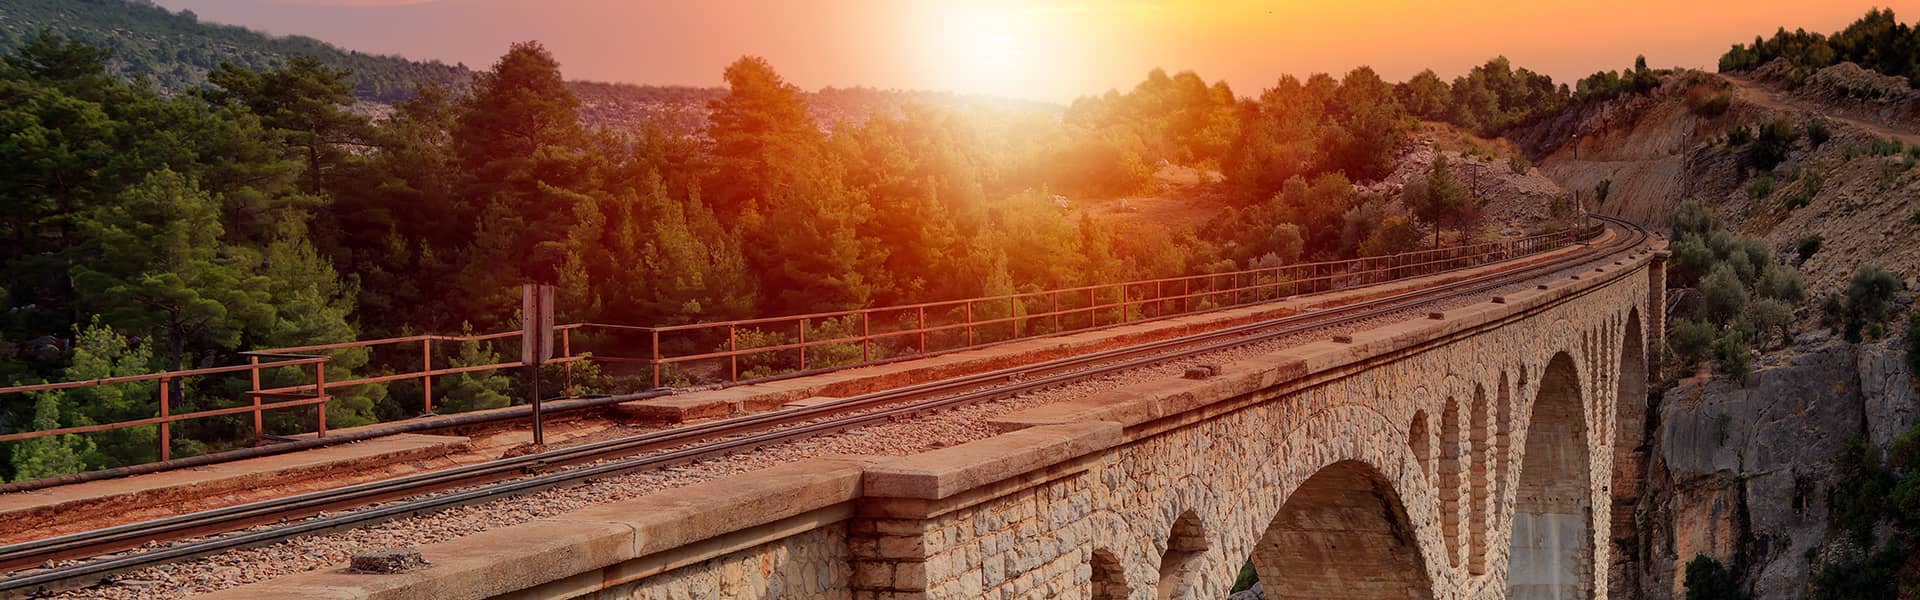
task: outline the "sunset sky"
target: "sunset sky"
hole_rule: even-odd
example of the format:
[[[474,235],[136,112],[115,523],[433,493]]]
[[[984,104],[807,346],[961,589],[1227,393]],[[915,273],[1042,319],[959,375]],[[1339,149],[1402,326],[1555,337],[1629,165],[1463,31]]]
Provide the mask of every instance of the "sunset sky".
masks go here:
[[[1449,78],[1498,53],[1566,83],[1597,70],[1623,68],[1643,52],[1651,65],[1711,68],[1728,45],[1783,26],[1836,31],[1875,5],[1894,8],[1904,21],[1920,15],[1920,2],[1631,0],[1582,3],[1554,1],[1470,0],[1442,2],[1407,0],[1237,2],[1222,0],[1069,0],[937,2],[910,0],[157,0],[163,7],[194,10],[201,18],[283,34],[308,35],[352,49],[487,67],[513,41],[538,39],[556,54],[569,78],[654,84],[719,85],[723,66],[744,53],[765,56],[789,80],[807,89],[835,86],[944,90],[1056,101],[1133,85],[1150,69],[1194,70],[1208,80],[1226,79],[1241,96],[1254,94],[1282,73],[1344,72],[1357,65],[1369,65],[1396,82],[1428,66]]]

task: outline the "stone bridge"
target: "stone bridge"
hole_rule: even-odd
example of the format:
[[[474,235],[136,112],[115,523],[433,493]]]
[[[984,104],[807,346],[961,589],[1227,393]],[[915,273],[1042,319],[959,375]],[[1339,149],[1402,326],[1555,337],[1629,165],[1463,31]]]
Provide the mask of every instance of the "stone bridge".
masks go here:
[[[1003,418],[1000,436],[908,457],[812,460],[427,546],[431,569],[404,575],[306,574],[229,592],[237,596],[322,597],[875,598],[1223,598],[1250,560],[1269,598],[1606,598],[1616,516],[1609,510],[1631,478],[1615,478],[1616,456],[1628,456],[1642,432],[1649,363],[1658,363],[1664,281],[1664,255],[1644,246],[1578,276],[1409,321],[1225,364],[1211,378],[1159,380],[1109,391],[1078,403],[1043,406]]]

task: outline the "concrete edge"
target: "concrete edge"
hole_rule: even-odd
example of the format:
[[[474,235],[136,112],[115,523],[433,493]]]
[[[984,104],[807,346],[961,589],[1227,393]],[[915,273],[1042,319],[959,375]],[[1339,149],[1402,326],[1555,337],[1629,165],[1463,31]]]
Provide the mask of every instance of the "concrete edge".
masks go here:
[[[850,515],[850,508],[833,513],[861,495],[862,472],[881,458],[838,457],[805,460],[706,482],[479,533],[421,547],[422,554],[433,566],[416,572],[386,575],[349,573],[342,567],[311,571],[217,592],[206,598],[234,600],[272,596],[278,600],[357,599],[405,600],[435,598],[485,598],[548,585],[580,573],[599,573],[604,569],[760,527],[789,536],[788,528],[763,527],[793,518],[816,519],[822,514]],[[695,559],[678,556],[651,562],[674,565]]]
[[[1120,423],[1097,421],[1042,426],[994,436],[951,447],[899,458],[867,468],[863,480],[864,495],[870,497],[939,500],[992,483],[1057,464],[1117,445],[1123,441],[1124,429]]]

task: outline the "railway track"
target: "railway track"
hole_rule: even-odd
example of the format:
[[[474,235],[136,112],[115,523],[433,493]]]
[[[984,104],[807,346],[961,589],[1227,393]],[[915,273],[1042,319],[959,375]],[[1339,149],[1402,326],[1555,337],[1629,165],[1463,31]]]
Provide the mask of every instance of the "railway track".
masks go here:
[[[1187,357],[1202,355],[1322,328],[1352,323],[1437,302],[1481,293],[1547,274],[1595,262],[1640,245],[1649,237],[1645,230],[1625,221],[1598,216],[1623,234],[1615,241],[1563,257],[1405,293],[1186,336],[855,396],[820,404],[742,416],[487,462],[14,544],[0,547],[0,570],[14,572],[0,582],[0,597],[27,597],[96,584],[114,574],[219,552],[356,527],[561,487],[640,470],[661,468],[945,409],[1004,398]],[[141,552],[113,554],[146,543],[192,540]],[[69,565],[37,566],[81,557],[86,559]],[[281,525],[250,531],[245,529],[276,523]]]

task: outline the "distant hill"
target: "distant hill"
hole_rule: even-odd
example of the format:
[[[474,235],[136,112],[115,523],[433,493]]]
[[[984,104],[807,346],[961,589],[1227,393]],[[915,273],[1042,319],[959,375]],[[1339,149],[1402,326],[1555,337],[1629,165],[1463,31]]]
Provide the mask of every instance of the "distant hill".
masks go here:
[[[163,92],[172,93],[204,86],[207,73],[224,61],[256,69],[274,68],[295,54],[311,56],[333,66],[351,70],[357,96],[363,100],[386,103],[410,97],[419,82],[432,82],[454,89],[463,88],[474,74],[464,65],[448,65],[437,61],[421,62],[393,56],[381,56],[343,49],[325,42],[301,36],[272,36],[244,28],[200,21],[191,11],[173,12],[144,0],[8,0],[0,3],[0,51],[10,51],[42,29],[113,50],[111,69],[123,75],[150,77]]]
[[[389,104],[411,97],[420,82],[432,83],[462,91],[475,75],[468,66],[362,53],[303,36],[273,36],[241,27],[200,21],[191,11],[174,12],[145,0],[0,0],[0,52],[9,52],[42,29],[114,51],[109,69],[128,77],[147,77],[164,93],[176,93],[205,86],[207,73],[225,61],[255,69],[270,69],[283,65],[288,57],[304,55],[348,71],[359,100],[373,104],[366,109],[378,115]],[[568,85],[580,98],[582,122],[632,132],[649,123],[675,133],[696,134],[706,123],[709,102],[725,95],[724,87],[661,86],[575,81]],[[1034,109],[1058,113],[1063,108],[1049,104],[931,92],[910,92],[856,88],[829,88],[810,94],[814,116],[824,127],[840,121],[861,121],[878,112],[896,113],[912,103],[934,106],[986,105],[1006,109]]]

